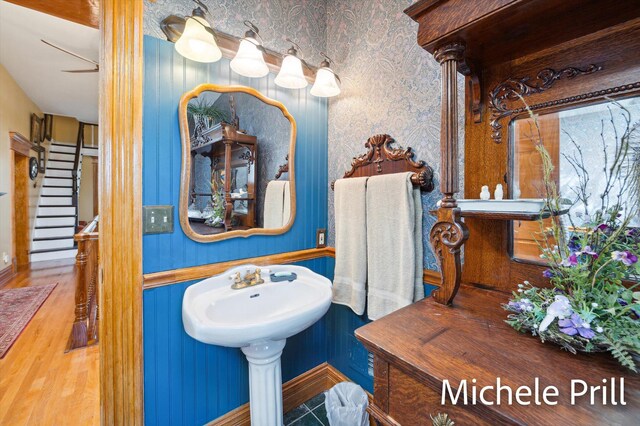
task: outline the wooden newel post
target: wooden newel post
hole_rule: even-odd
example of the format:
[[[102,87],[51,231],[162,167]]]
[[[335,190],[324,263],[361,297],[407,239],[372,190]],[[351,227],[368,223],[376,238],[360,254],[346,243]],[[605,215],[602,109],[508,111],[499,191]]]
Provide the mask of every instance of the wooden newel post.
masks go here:
[[[88,317],[87,306],[87,302],[86,273],[88,257],[86,251],[86,245],[87,241],[83,239],[76,239],[78,246],[78,251],[76,257],[77,281],[75,295],[75,318],[72,327],[72,331],[68,348],[72,349],[87,346],[87,321]]]
[[[441,271],[441,287],[432,293],[437,302],[448,305],[452,302],[459,288],[461,275],[461,249],[468,236],[467,228],[460,218],[460,212],[454,195],[459,191],[458,184],[458,122],[457,99],[457,67],[459,62],[463,61],[464,45],[460,43],[450,43],[435,50],[434,57],[441,65],[441,179],[440,188],[443,195],[442,202],[437,214],[437,221],[433,226],[430,232],[430,240],[438,261]]]

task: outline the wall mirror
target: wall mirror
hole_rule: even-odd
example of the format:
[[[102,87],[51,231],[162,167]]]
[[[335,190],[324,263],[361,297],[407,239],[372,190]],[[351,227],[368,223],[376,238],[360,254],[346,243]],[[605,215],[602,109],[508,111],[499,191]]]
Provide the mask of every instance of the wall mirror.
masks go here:
[[[194,240],[207,242],[259,234],[282,234],[292,226],[295,215],[295,191],[294,168],[296,133],[295,121],[283,104],[266,97],[250,87],[203,84],[182,96],[179,109],[182,145],[182,166],[180,208],[180,223],[185,233]]]
[[[571,205],[568,214],[547,219],[541,224],[536,221],[514,221],[511,230],[511,252],[513,259],[527,262],[540,263],[541,250],[538,243],[541,233],[548,231],[549,220],[559,220],[568,232],[580,232],[576,224],[585,223],[601,206],[603,193],[610,205],[615,202],[637,213],[639,199],[632,190],[622,190],[622,186],[630,188],[634,185],[621,185],[608,179],[617,149],[624,137],[630,138],[628,159],[618,172],[621,179],[637,179],[630,164],[640,162],[640,97],[617,100],[605,100],[600,103],[577,107],[567,110],[541,113],[538,117],[538,126],[527,116],[521,116],[510,123],[511,159],[511,197],[515,199],[526,198],[544,198],[543,170],[541,157],[536,148],[538,137],[538,128],[541,139],[554,165],[552,177],[558,189],[559,195]],[[629,226],[640,227],[640,219],[636,215]],[[580,175],[588,176],[581,180]]]

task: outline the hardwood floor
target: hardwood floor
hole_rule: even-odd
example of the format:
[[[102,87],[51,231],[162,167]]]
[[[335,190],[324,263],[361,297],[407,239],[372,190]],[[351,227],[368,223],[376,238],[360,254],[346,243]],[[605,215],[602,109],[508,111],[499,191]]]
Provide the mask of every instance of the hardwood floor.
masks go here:
[[[60,261],[36,262],[30,270],[22,271],[8,283],[5,289],[54,283],[59,283],[0,363],[0,425],[99,425],[99,345],[64,353],[74,316],[74,298],[75,276],[74,258]]]

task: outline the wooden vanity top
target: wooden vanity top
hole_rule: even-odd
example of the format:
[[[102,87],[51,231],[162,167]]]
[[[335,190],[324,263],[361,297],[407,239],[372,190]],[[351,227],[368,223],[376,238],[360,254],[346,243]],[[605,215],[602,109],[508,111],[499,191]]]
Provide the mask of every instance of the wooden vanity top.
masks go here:
[[[476,379],[478,388],[489,385],[495,387],[484,394],[489,401],[495,401],[496,378],[500,377],[501,385],[508,385],[515,392],[518,387],[525,385],[534,389],[535,378],[539,378],[540,390],[551,385],[559,388],[558,405],[536,405],[533,396],[529,406],[518,405],[514,398],[513,405],[504,405],[506,392],[502,392],[503,403],[499,405],[464,405],[459,400],[456,406],[472,413],[479,418],[494,419],[493,423],[539,425],[553,424],[588,425],[592,424],[621,425],[639,424],[640,418],[640,376],[619,366],[609,354],[584,354],[574,355],[553,344],[544,344],[532,336],[520,334],[504,323],[507,313],[501,306],[510,296],[505,293],[468,287],[462,287],[452,307],[444,306],[429,298],[416,303],[357,329],[355,335],[379,360],[401,371],[441,395],[443,380],[448,379],[455,392],[462,380],[466,379],[470,398],[472,379]],[[607,380],[608,396],[607,405],[602,405],[602,392],[598,391],[595,405],[590,405],[588,396],[578,397],[575,407],[570,404],[571,380],[583,380],[592,386],[601,386],[603,378]],[[610,405],[611,377],[619,384],[624,377],[626,406]],[[379,386],[384,387],[393,382],[380,383],[387,378],[376,376],[375,398],[380,397]],[[619,401],[620,386],[616,386],[616,397]],[[447,413],[447,407],[440,407],[438,411]],[[395,390],[384,388],[390,396]],[[576,387],[579,391],[583,387],[577,383]]]

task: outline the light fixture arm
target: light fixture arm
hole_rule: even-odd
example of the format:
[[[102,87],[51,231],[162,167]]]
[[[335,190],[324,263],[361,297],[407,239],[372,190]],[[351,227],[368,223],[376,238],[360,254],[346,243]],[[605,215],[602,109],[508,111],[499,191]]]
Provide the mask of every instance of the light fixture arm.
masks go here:
[[[249,20],[246,20],[242,23],[249,28],[245,33],[243,40],[245,40],[255,45],[257,49],[266,54],[266,50],[263,46],[264,42],[259,32],[258,27]]]

